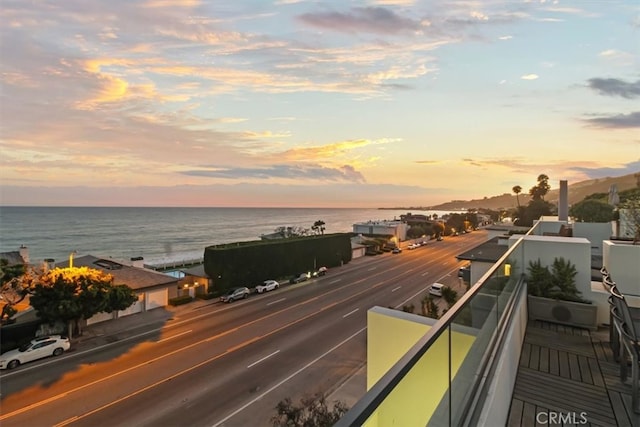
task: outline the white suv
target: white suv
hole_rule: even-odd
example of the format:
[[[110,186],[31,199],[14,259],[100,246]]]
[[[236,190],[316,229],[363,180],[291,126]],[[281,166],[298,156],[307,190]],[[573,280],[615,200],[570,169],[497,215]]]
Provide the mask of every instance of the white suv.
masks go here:
[[[278,289],[279,285],[278,281],[272,280],[266,280],[261,284],[256,286],[256,289],[255,287],[257,293],[261,293],[273,290]]]
[[[445,285],[438,283],[433,283],[429,288],[429,294],[440,297],[442,296],[442,290],[445,286]]]

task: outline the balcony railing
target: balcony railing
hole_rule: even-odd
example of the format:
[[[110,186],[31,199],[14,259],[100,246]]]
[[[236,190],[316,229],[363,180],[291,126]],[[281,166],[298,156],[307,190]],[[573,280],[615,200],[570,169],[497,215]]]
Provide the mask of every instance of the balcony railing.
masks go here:
[[[526,300],[526,287],[523,278],[525,263],[523,237],[515,242],[498,262],[392,367],[354,406],[336,425],[340,427],[353,426],[428,425],[441,426],[474,425],[478,423],[485,403],[482,396],[486,396],[500,353],[513,320],[518,316],[516,308]]]

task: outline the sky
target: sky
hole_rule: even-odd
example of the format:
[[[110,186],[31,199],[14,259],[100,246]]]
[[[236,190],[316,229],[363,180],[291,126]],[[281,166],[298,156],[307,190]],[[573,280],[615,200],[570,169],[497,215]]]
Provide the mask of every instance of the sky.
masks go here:
[[[0,35],[0,204],[8,206],[396,207],[423,206],[510,193],[514,186],[530,189],[540,174],[546,174],[553,189],[563,180],[574,182],[640,172],[640,3],[636,0],[517,1],[381,0],[209,0],[54,0],[48,1],[2,0]]]

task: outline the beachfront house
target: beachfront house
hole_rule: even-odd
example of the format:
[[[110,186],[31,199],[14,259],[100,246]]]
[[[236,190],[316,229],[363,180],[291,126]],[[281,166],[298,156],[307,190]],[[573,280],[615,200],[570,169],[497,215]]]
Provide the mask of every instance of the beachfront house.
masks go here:
[[[178,279],[174,277],[148,269],[143,267],[142,263],[132,263],[120,262],[110,259],[99,258],[91,255],[83,255],[73,259],[73,267],[86,267],[99,270],[112,275],[116,285],[125,284],[134,290],[138,296],[138,301],[125,310],[111,313],[98,313],[85,322],[89,325],[167,306],[170,299],[176,297],[178,292]],[[64,262],[56,263],[54,267],[69,268],[69,260]]]

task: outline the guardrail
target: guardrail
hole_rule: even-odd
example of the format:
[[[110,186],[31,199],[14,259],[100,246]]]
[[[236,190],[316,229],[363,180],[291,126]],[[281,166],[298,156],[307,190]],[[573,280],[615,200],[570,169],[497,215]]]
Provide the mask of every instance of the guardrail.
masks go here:
[[[483,402],[481,391],[487,388],[501,345],[514,314],[515,301],[520,300],[526,287],[523,277],[524,261],[523,238],[520,238],[480,280],[374,385],[336,425],[336,427],[406,425],[472,425],[478,418]]]

